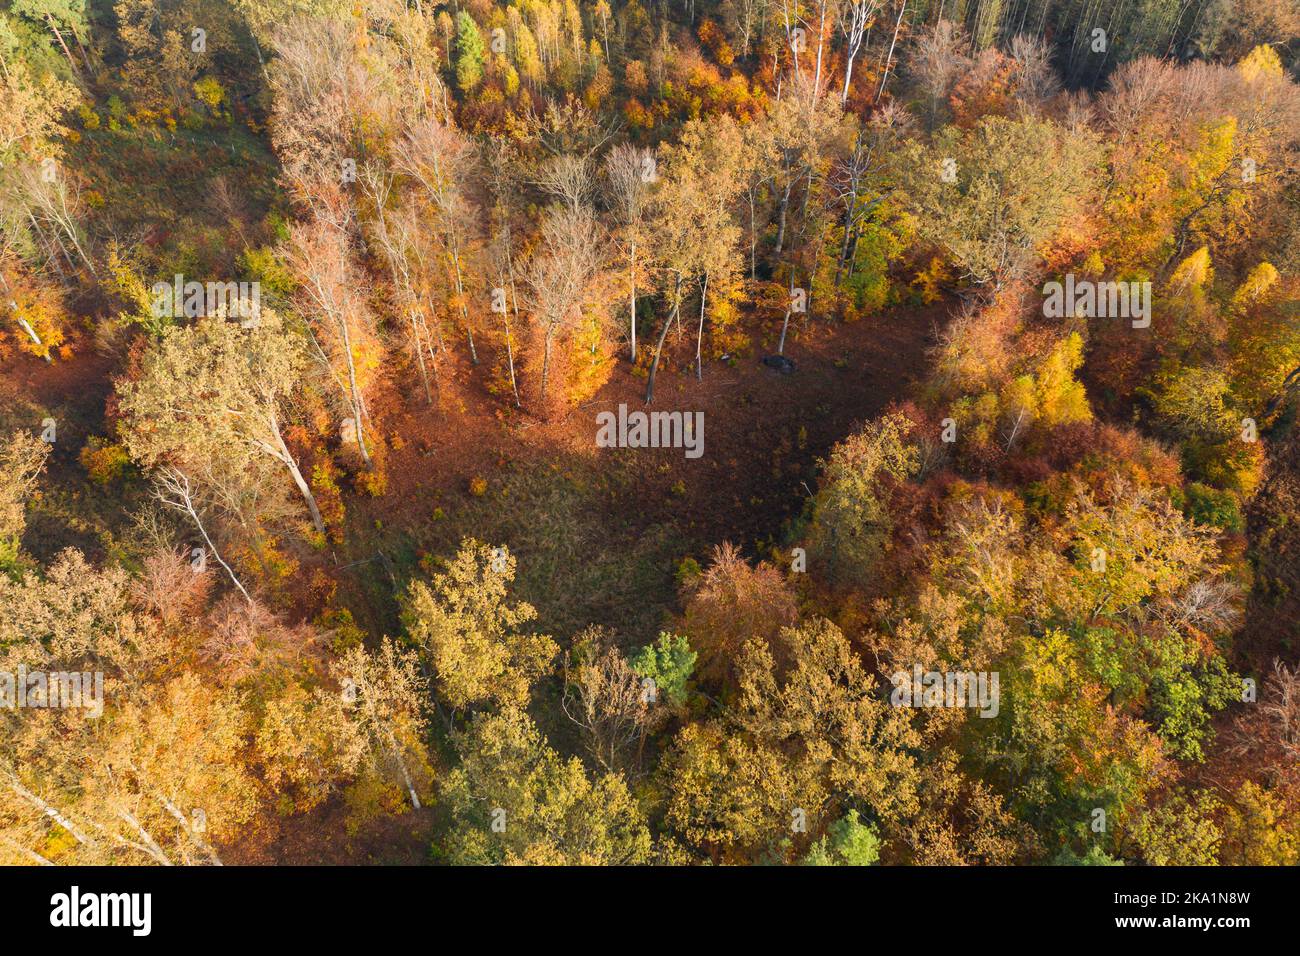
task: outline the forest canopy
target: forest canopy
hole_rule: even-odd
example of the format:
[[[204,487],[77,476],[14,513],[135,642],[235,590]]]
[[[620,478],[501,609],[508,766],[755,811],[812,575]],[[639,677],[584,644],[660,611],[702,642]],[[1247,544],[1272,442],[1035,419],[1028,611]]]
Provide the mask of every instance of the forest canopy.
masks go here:
[[[1300,7],[1292,0],[919,0],[357,0],[0,0],[0,863],[13,864],[423,863],[445,865],[1296,865],[1300,859]]]

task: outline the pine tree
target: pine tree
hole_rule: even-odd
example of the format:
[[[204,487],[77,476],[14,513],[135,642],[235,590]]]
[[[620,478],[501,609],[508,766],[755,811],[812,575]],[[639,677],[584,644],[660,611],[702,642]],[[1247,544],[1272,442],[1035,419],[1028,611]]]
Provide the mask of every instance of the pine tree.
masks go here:
[[[485,49],[479,29],[468,13],[461,11],[456,16],[457,27],[455,72],[456,84],[461,91],[467,93],[476,88],[482,79],[485,66]]]

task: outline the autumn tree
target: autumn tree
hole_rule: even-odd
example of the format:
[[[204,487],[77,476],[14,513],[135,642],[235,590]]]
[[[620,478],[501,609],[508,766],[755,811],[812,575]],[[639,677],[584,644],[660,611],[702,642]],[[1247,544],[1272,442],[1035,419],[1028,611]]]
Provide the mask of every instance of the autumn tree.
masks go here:
[[[685,283],[695,278],[699,280],[700,302],[695,351],[697,378],[702,374],[702,348],[710,281],[713,280],[715,299],[724,299],[734,292],[733,283],[740,271],[737,250],[740,234],[733,207],[742,190],[742,136],[736,123],[727,116],[712,124],[697,120],[686,125],[677,144],[664,150],[665,179],[658,194],[655,242],[664,268],[672,278],[671,310],[661,327],[650,368],[646,396],[647,404],[653,401],[654,380],[669,327],[680,320]]]
[[[314,218],[339,229],[348,227],[354,215],[345,168],[348,161],[359,167],[362,153],[357,139],[364,112],[380,100],[376,78],[359,62],[345,21],[327,17],[297,17],[280,20],[269,18],[276,55],[267,73],[274,102],[270,125],[271,140],[281,164],[282,175],[294,200]]]
[[[589,755],[606,771],[624,770],[630,749],[645,737],[654,719],[653,710],[658,701],[657,690],[646,684],[613,643],[611,635],[599,628],[590,628],[575,638],[574,646],[564,664],[565,689],[562,698],[562,708],[566,716],[582,730]]]
[[[332,380],[338,400],[347,414],[342,432],[345,442],[354,443],[362,462],[368,467],[373,463],[367,435],[367,422],[371,419],[365,395],[383,358],[382,347],[377,335],[376,319],[365,297],[363,281],[346,234],[323,221],[291,226],[286,254],[299,282],[296,298],[299,309],[307,321],[314,354],[322,371]]]
[[[146,353],[137,379],[123,382],[119,390],[125,439],[134,458],[148,468],[164,462],[192,469],[204,462],[242,459],[249,455],[266,455],[284,467],[302,497],[317,533],[324,532],[324,523],[312,491],[284,439],[283,421],[308,359],[303,344],[272,310],[263,307],[257,316],[240,320],[219,314],[202,317],[191,327],[174,326]]]
[[[946,126],[929,146],[910,143],[904,155],[908,179],[907,193],[922,237],[942,248],[972,282],[997,286],[1028,273],[1042,248],[1064,224],[1081,215],[1092,188],[1093,149],[1050,121],[1027,118],[1016,121],[988,116],[968,131]]]
[[[794,596],[778,569],[767,563],[751,566],[734,546],[725,543],[714,550],[713,559],[698,580],[690,582],[685,599],[685,629],[699,656],[699,673],[701,678],[734,686],[736,658],[743,644],[752,639],[774,639],[781,628],[794,625],[797,618],[797,607]]]
[[[432,667],[438,692],[455,710],[488,702],[523,705],[527,702],[532,684],[549,671],[558,648],[550,637],[532,632],[528,626],[536,617],[536,611],[529,603],[509,601],[509,588],[515,577],[516,560],[505,547],[492,548],[467,538],[445,570],[434,574],[429,582],[412,581],[404,601],[403,618],[408,635],[423,651]]]
[[[50,449],[49,444],[21,431],[12,434],[0,448],[0,496],[0,542],[12,558],[25,526],[25,505],[45,465]]]
[[[815,499],[811,537],[815,549],[828,563],[831,574],[858,577],[868,572],[884,548],[892,527],[889,503],[892,489],[899,483],[907,480],[917,469],[918,451],[906,441],[913,424],[902,412],[891,412],[835,447],[825,466],[822,485]]]
[[[421,794],[427,799],[433,777],[425,742],[426,723],[423,712],[426,695],[424,678],[420,675],[414,654],[401,652],[392,641],[385,639],[377,653],[370,653],[359,647],[352,648],[331,665],[331,674],[340,689],[337,697],[326,696],[327,722],[346,727],[356,742],[352,771],[359,779],[353,786],[352,803],[376,798],[371,789],[399,787],[414,809],[421,809]]]
[[[446,289],[446,308],[459,315],[473,363],[478,361],[469,306],[468,269],[467,259],[475,252],[479,211],[467,189],[475,158],[472,143],[455,127],[434,117],[427,117],[414,123],[394,145],[395,167],[418,186],[424,198],[439,244],[440,252],[450,268]]]
[[[392,307],[405,318],[404,328],[407,332],[427,402],[433,404],[433,395],[430,385],[430,369],[437,381],[443,343],[436,316],[431,324],[423,293],[430,283],[429,273],[434,252],[419,222],[419,210],[395,189],[395,175],[380,163],[370,162],[365,165],[360,174],[361,187],[367,192],[373,212],[367,223],[367,242],[388,269],[391,285]]]
[[[620,143],[611,150],[605,161],[606,186],[610,205],[618,225],[618,238],[627,251],[626,269],[629,292],[629,309],[630,359],[634,364],[637,359],[637,290],[648,238],[646,234],[648,206],[657,177],[656,160],[651,150]]]
[[[609,773],[590,778],[577,758],[565,759],[552,748],[523,710],[508,706],[500,712],[477,715],[465,731],[455,736],[462,764],[449,775],[445,791],[454,822],[446,853],[454,864],[627,865],[648,862],[651,838],[640,810],[620,774]]]
[[[197,674],[189,673],[165,684],[116,710],[105,734],[86,752],[87,776],[80,810],[95,837],[138,860],[164,865],[199,862],[221,865],[215,843],[234,839],[256,813],[258,793],[249,768],[242,758],[244,713],[229,694],[202,682]]]
[[[1108,690],[1088,674],[1081,653],[1068,634],[1054,628],[1041,637],[1025,641],[1014,663],[1001,669],[1001,706],[997,717],[984,722],[991,737],[982,749],[986,769],[981,776],[1008,797],[1015,816],[1030,823],[1041,834],[1054,834],[1059,839],[1088,839],[1094,810],[1103,809],[1109,818],[1121,818],[1135,811],[1171,769],[1160,741],[1143,722],[1104,705]]]
[[[889,819],[913,813],[917,805],[917,766],[910,750],[921,743],[906,709],[894,707],[875,693],[874,682],[839,629],[828,621],[816,620],[781,632],[775,648],[758,639],[744,645],[738,663],[739,694],[723,720],[691,725],[679,733],[665,768],[671,786],[666,821],[689,842],[717,859],[735,862],[780,859],[807,852],[812,835],[823,832],[849,806]]]
[[[0,75],[0,94],[8,106],[0,120],[0,284],[8,300],[6,307],[20,306],[16,318],[27,323],[27,335],[42,338],[32,327],[37,325],[53,345],[53,331],[35,315],[39,310],[29,307],[19,286],[22,280],[38,281],[41,274],[67,285],[82,264],[93,274],[95,268],[88,255],[89,243],[82,225],[83,210],[78,176],[63,163],[63,145],[67,132],[63,116],[78,100],[77,88],[49,73],[42,73],[21,58],[5,60]]]
[[[522,299],[532,318],[540,344],[540,367],[536,370],[539,402],[546,409],[548,386],[556,344],[562,333],[577,334],[592,311],[602,309],[604,292],[600,284],[604,259],[597,220],[588,206],[555,205],[547,214],[539,244],[522,270]]]

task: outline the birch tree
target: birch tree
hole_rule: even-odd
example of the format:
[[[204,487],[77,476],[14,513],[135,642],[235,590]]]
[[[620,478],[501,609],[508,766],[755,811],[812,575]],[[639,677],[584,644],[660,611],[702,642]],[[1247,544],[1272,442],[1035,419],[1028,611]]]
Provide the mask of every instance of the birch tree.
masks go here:
[[[523,269],[522,296],[542,339],[542,353],[539,374],[539,402],[546,409],[548,386],[556,342],[564,330],[576,328],[582,320],[584,307],[591,308],[598,302],[600,293],[596,286],[604,262],[598,221],[590,208],[585,206],[572,207],[556,204],[549,212],[543,226],[540,242]]]
[[[247,452],[268,456],[284,468],[303,500],[317,533],[324,532],[324,523],[312,491],[283,436],[283,421],[308,359],[301,341],[270,308],[262,308],[258,320],[230,321],[223,315],[205,316],[189,327],[172,327],[144,356],[139,377],[118,386],[127,445],[134,458],[148,468],[167,461],[180,466]]]
[[[357,448],[364,465],[371,466],[365,423],[370,419],[364,394],[373,371],[382,360],[382,349],[377,337],[376,320],[367,302],[362,276],[354,260],[347,235],[327,223],[317,221],[291,227],[287,253],[292,268],[299,279],[298,300],[301,311],[307,320],[314,352],[323,370],[336,386],[339,399],[354,427]]]
[[[474,245],[478,210],[466,191],[475,159],[472,144],[459,130],[434,118],[426,118],[415,123],[394,145],[395,161],[398,169],[418,184],[427,201],[431,219],[450,267],[449,309],[460,316],[463,331],[466,336],[472,363],[479,364],[468,304],[466,260]]]
[[[852,0],[841,7],[839,12],[840,28],[844,38],[843,54],[844,58],[844,80],[841,96],[841,103],[847,105],[855,61],[882,5],[882,0]]]
[[[680,315],[683,283],[695,279],[699,280],[700,304],[696,340],[696,376],[702,376],[702,346],[710,281],[725,289],[741,269],[738,258],[741,231],[735,220],[735,205],[744,188],[744,140],[738,125],[727,116],[715,120],[690,122],[683,131],[678,143],[665,149],[665,178],[657,205],[655,241],[664,266],[673,279],[672,310],[661,327],[647,383],[646,404],[652,403],[654,380],[669,327]]]
[[[630,360],[635,364],[637,357],[637,299],[638,281],[647,242],[646,221],[652,191],[657,180],[656,161],[652,150],[621,143],[612,149],[606,159],[605,172],[609,201],[617,226],[617,237],[626,252],[626,266],[629,289],[629,312]]]
[[[350,723],[358,737],[366,745],[358,763],[363,776],[401,787],[414,810],[422,808],[421,793],[427,795],[432,782],[432,773],[424,743],[425,723],[422,706],[427,692],[413,655],[400,652],[390,640],[385,639],[377,653],[369,653],[355,646],[331,666],[331,674],[341,689],[331,709],[341,721]]]

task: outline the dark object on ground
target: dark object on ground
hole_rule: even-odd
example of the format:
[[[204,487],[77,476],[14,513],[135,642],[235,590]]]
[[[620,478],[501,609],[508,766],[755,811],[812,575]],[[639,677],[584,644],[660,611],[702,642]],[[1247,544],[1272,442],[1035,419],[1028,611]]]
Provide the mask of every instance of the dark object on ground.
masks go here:
[[[796,365],[794,361],[783,355],[770,355],[762,358],[762,363],[766,366],[782,374],[792,374],[796,369]]]

